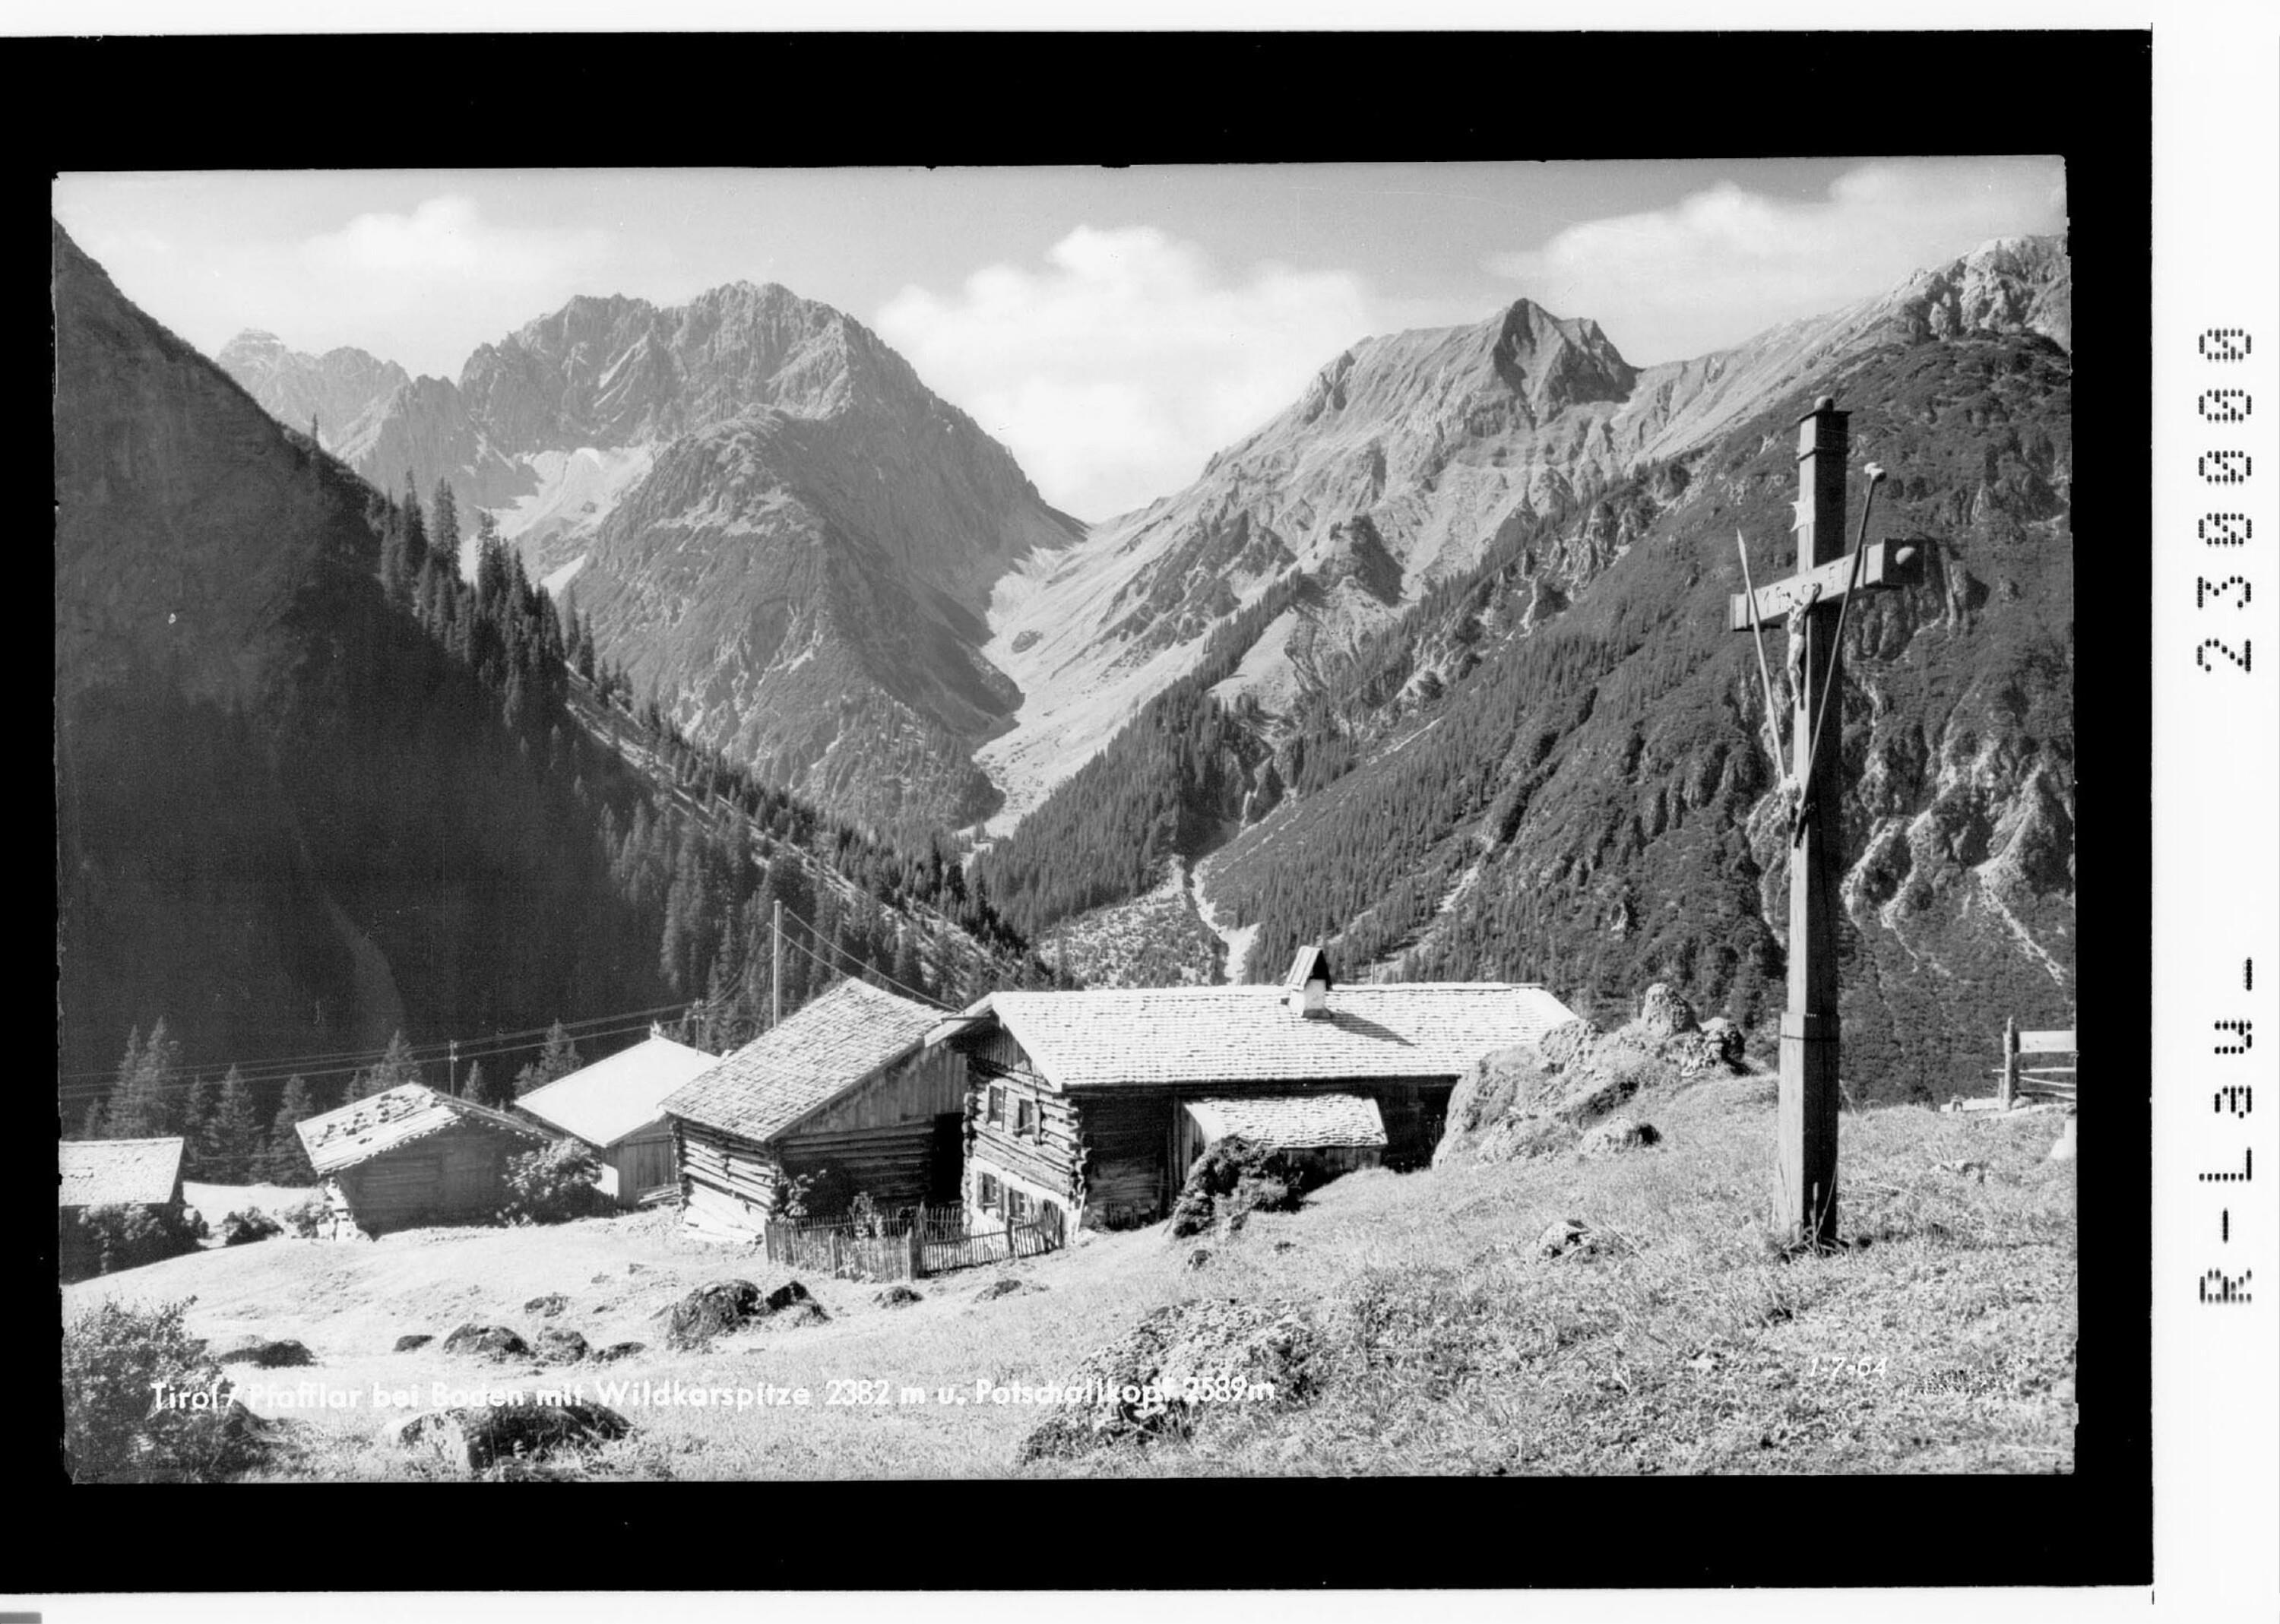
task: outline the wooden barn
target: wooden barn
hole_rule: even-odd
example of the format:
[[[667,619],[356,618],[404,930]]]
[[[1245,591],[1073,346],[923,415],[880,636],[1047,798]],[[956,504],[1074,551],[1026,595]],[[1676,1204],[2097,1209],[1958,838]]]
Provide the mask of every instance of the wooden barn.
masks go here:
[[[718,1057],[667,1038],[653,1025],[650,1036],[636,1045],[562,1077],[515,1100],[514,1108],[552,1133],[574,1139],[593,1151],[602,1165],[597,1186],[621,1207],[635,1206],[645,1197],[675,1187],[677,1174],[671,1129],[662,1108],[666,1097],[718,1063]]]
[[[1331,1172],[1377,1163],[1405,1169],[1429,1162],[1457,1080],[1483,1053],[1536,1040],[1575,1015],[1542,986],[1498,983],[1386,983],[1335,988],[1327,957],[1319,947],[1302,950],[1285,985],[995,993],[935,1028],[928,1043],[963,1055],[969,1072],[964,1200],[974,1213],[1020,1218],[1045,1205],[1059,1207],[1064,1219],[1103,1228],[1151,1220],[1167,1211],[1192,1163],[1215,1138],[1239,1132]]]
[[[414,1084],[389,1089],[298,1123],[296,1129],[323,1186],[338,1234],[343,1225],[374,1235],[409,1227],[489,1219],[505,1198],[503,1166],[509,1158],[542,1147],[555,1136],[531,1122]]]
[[[967,1068],[962,1056],[924,1043],[942,1012],[857,981],[839,984],[753,1042],[735,1051],[664,1102],[673,1124],[686,1227],[708,1239],[749,1239],[761,1233],[784,1181],[836,1166],[861,1191],[886,1208],[958,1200]]]
[[[79,1279],[96,1273],[102,1266],[97,1241],[79,1220],[87,1210],[105,1205],[178,1208],[183,1204],[181,1170],[185,1141],[180,1136],[67,1142],[59,1143],[58,1226],[60,1274],[64,1279]]]

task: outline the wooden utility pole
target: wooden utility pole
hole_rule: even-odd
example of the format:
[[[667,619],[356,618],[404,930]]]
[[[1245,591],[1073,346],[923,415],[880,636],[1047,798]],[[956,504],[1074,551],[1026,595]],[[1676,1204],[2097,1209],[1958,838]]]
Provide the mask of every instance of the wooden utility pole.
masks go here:
[[[778,898],[772,906],[771,971],[771,1030],[781,1022],[782,954],[783,943],[782,903]]]
[[[1852,592],[1906,583],[1920,566],[1919,548],[1885,543],[1846,555],[1843,535],[1849,416],[1823,396],[1799,424],[1796,576],[1731,598],[1729,627],[1747,631],[1775,623],[1789,627],[1792,763],[1786,782],[1791,815],[1788,999],[1780,1035],[1776,1220],[1796,1240],[1822,1247],[1837,1238],[1839,1029],[1837,938],[1842,840],[1840,798],[1842,669],[1838,645],[1845,603]]]

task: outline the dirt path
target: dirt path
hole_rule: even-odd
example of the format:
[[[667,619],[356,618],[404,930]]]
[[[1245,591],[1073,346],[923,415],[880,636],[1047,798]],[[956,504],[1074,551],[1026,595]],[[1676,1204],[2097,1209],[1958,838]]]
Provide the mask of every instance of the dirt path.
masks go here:
[[[1206,891],[1206,879],[1220,854],[1215,851],[1186,868],[1188,887],[1200,920],[1221,939],[1227,949],[1222,976],[1228,985],[1242,984],[1247,977],[1251,951],[1259,927],[1255,924],[1237,927],[1223,920]]]

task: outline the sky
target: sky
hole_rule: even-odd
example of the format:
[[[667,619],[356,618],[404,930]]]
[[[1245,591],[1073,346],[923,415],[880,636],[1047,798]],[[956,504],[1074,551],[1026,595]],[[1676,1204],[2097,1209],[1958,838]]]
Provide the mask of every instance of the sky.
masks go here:
[[[140,306],[209,355],[250,327],[310,353],[351,345],[420,373],[456,378],[470,353],[581,294],[629,294],[666,305],[730,281],[774,281],[856,316],[906,356],[925,381],[1010,447],[1049,501],[1088,520],[1109,517],[1184,487],[1213,453],[1279,412],[1340,351],[1373,333],[1483,321],[1522,296],[1564,317],[1592,317],[1635,366],[1684,358],[1870,295],[1995,236],[2065,229],[2064,165],[2049,157],[1493,164],[1162,166],[1128,169],[261,172],[66,174],[54,183],[55,216]]]

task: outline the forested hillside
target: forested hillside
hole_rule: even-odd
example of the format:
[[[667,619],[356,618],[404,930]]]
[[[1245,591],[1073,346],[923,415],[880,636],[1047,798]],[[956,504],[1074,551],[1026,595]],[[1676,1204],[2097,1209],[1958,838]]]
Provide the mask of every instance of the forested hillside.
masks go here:
[[[266,1120],[281,1101],[291,1061],[343,1058],[311,1092],[320,1109],[396,1038],[419,1054],[581,1016],[705,1001],[681,1028],[717,1046],[752,1034],[770,993],[766,906],[780,896],[802,927],[783,979],[788,1007],[839,973],[888,974],[954,996],[1018,968],[1019,943],[936,848],[913,857],[731,772],[655,715],[632,717],[623,673],[598,667],[584,617],[559,606],[486,531],[472,581],[458,572],[458,526],[447,485],[427,504],[375,490],[301,435],[280,427],[219,370],[134,308],[58,228],[54,237],[58,343],[56,551],[60,1059],[66,1115],[75,1125],[112,1087],[123,1043],[165,1020],[183,1081],[242,1061],[262,1080],[251,1108]]]
[[[1024,928],[1143,888],[1142,859],[1214,845],[1220,833],[1187,808],[1229,811],[1229,773],[1243,762],[1250,818],[1214,864],[1214,898],[1239,926],[1257,926],[1251,974],[1277,974],[1299,943],[1326,936],[1351,974],[1544,980],[1579,1005],[1619,1004],[1657,979],[1746,1022],[1765,1021],[1781,1003],[1786,846],[1776,828],[1751,640],[1725,631],[1726,596],[1741,589],[1734,532],[1746,534],[1760,584],[1790,572],[1794,425],[1814,395],[1832,389],[1852,416],[1853,456],[1890,470],[1872,532],[1933,542],[1925,583],[1864,600],[1846,625],[1845,931],[1848,1082],[1880,1097],[1964,1087],[2005,1017],[2064,1025],[2073,996],[2070,360],[2052,340],[2022,333],[1874,348],[1797,387],[1702,450],[1645,468],[1585,504],[1508,533],[1475,570],[1443,586],[1348,658],[1325,661],[1290,716],[1255,720],[1194,690],[1175,689],[984,862]],[[1090,872],[1066,835],[1063,820],[1142,835]],[[1182,773],[1176,790],[1156,781],[1151,762]]]

